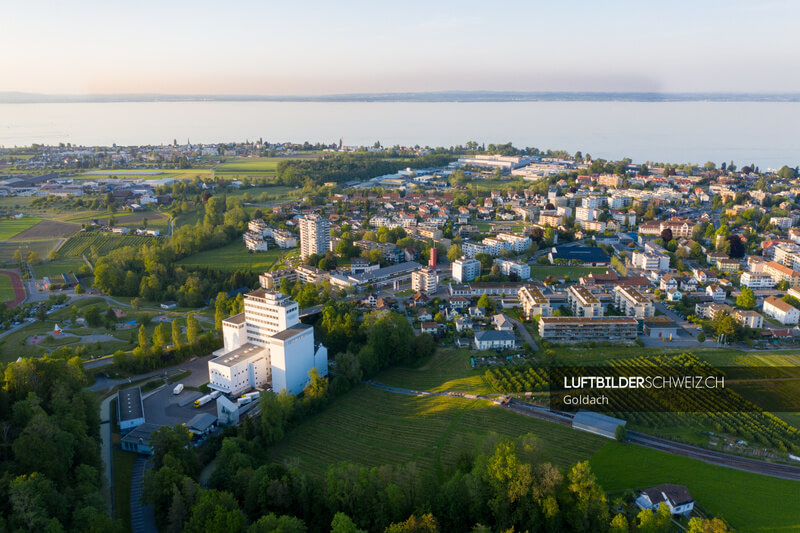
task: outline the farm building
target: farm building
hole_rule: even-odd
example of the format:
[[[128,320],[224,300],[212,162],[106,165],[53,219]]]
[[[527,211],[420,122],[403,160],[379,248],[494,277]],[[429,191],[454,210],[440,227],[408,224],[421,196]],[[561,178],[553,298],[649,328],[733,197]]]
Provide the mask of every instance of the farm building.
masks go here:
[[[161,426],[149,423],[143,423],[129,432],[121,439],[120,443],[123,450],[146,455],[153,455],[153,450],[151,443],[151,434]]]
[[[610,438],[615,438],[615,433],[618,426],[622,425],[624,427],[627,421],[590,411],[580,410],[573,416],[572,425],[573,428]]]
[[[145,418],[141,394],[141,390],[138,386],[133,388],[123,389],[118,392],[117,408],[120,432],[125,433],[136,427],[145,423]]]

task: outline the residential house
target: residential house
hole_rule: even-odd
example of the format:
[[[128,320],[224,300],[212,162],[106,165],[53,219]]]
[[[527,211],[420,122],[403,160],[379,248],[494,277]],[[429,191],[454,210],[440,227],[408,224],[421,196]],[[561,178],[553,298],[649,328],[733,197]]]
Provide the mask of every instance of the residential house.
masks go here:
[[[781,299],[771,295],[770,297],[766,298],[763,304],[763,312],[770,317],[773,318],[784,325],[797,324],[800,319],[800,311],[789,303],[785,302]]]

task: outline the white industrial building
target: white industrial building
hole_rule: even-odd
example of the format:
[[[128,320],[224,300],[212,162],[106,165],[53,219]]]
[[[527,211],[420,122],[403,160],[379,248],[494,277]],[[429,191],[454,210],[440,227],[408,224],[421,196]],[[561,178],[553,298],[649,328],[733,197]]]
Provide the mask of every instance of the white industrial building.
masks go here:
[[[327,375],[327,350],[323,345],[314,343],[313,327],[300,323],[298,304],[279,292],[259,290],[244,295],[244,312],[230,317],[222,322],[224,347],[214,352],[215,358],[209,361],[209,387],[234,396],[255,388],[270,388],[277,392],[285,389],[294,394],[300,393],[308,381],[308,372],[315,367],[322,376]]]

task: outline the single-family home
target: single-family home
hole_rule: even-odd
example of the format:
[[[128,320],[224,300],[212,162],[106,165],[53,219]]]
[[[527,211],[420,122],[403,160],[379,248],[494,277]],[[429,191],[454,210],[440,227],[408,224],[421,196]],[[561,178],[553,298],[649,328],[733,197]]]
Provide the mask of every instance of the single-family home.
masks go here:
[[[493,315],[492,320],[496,330],[500,331],[504,331],[513,332],[514,328],[514,324],[509,317],[502,313]]]
[[[710,296],[714,302],[719,303],[724,302],[726,298],[726,294],[724,289],[720,285],[716,284],[712,284],[706,287],[706,295]]]
[[[683,486],[671,484],[663,484],[658,486],[647,489],[641,491],[638,498],[635,500],[638,507],[642,509],[656,510],[661,503],[665,503],[673,515],[690,513],[693,509],[694,501],[687,488]]]
[[[474,347],[479,350],[501,349],[512,348],[515,346],[516,338],[512,333],[505,331],[486,330],[476,332],[474,336]]]

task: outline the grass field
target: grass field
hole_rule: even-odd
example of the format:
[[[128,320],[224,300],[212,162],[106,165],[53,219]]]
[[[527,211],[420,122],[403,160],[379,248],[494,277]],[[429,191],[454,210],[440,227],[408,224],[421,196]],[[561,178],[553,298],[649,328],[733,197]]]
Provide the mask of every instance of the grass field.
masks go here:
[[[130,531],[131,526],[130,521],[130,489],[133,466],[137,455],[114,448],[113,453],[114,503],[114,518],[123,520],[123,531]]]
[[[226,196],[240,198],[247,203],[257,203],[261,201],[262,195],[266,194],[268,201],[277,201],[291,198],[298,195],[300,190],[293,187],[280,185],[272,186],[250,187],[229,192]]]
[[[559,266],[531,266],[531,279],[543,280],[550,276],[558,277],[569,276],[571,280],[576,280],[580,277],[593,273],[603,273],[606,269],[602,267]]]
[[[242,241],[238,240],[223,247],[202,252],[182,259],[178,264],[196,266],[205,266],[228,270],[249,269],[259,271],[266,271],[288,251],[277,248],[264,252],[252,253],[248,251]]]
[[[16,235],[40,222],[42,219],[38,218],[27,217],[20,219],[14,219],[0,220],[0,240],[5,241],[10,239]]]
[[[329,466],[341,461],[349,461],[366,466],[395,465],[413,462],[420,468],[441,477],[451,470],[461,452],[477,454],[490,449],[499,435],[514,437],[531,434],[535,437],[538,461],[548,461],[564,467],[591,456],[600,449],[605,439],[584,433],[580,435],[569,428],[519,415],[493,406],[484,401],[437,397],[420,398],[392,393],[361,385],[336,401],[322,413],[313,416],[288,433],[285,439],[270,451],[270,456],[278,461],[292,457],[299,458],[301,468],[315,475],[322,475]]]
[[[77,274],[81,266],[85,264],[83,260],[79,259],[65,259],[42,263],[33,267],[37,279],[42,279],[46,276],[50,277],[70,272]]]
[[[402,367],[394,367],[382,373],[376,380],[386,385],[437,392],[450,390],[478,394],[485,394],[493,392],[483,378],[484,370],[472,369],[470,363],[470,351],[452,348],[439,348],[433,356],[416,368]]]
[[[590,459],[591,468],[606,491],[623,491],[627,489],[645,488],[664,483],[672,483],[686,485],[697,503],[713,515],[723,518],[740,532],[800,531],[800,506],[789,502],[797,502],[800,497],[800,482],[779,479],[711,465],[700,461],[672,455],[633,445],[609,442]]]
[[[236,158],[216,166],[216,172],[275,172],[280,158]]]
[[[0,302],[10,302],[14,300],[16,296],[12,285],[11,278],[6,274],[0,273]]]

